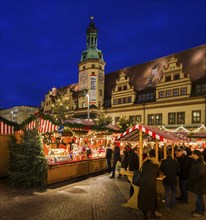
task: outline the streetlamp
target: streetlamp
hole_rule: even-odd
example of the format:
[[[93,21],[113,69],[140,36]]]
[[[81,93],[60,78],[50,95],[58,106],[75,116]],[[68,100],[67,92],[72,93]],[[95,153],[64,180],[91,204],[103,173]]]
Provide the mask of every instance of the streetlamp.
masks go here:
[[[90,97],[88,92],[86,95],[88,99],[88,107],[87,118],[89,122],[90,119]]]

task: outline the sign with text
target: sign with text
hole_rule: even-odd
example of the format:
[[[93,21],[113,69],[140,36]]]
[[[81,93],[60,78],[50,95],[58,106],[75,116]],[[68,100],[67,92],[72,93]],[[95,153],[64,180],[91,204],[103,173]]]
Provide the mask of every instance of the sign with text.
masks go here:
[[[90,74],[90,103],[94,104],[95,102],[96,104],[96,75],[92,74],[91,76]]]

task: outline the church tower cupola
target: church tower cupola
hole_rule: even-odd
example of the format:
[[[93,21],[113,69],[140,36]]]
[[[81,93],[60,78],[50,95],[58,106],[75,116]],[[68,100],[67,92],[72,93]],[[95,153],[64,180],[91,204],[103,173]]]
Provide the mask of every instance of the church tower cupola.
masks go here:
[[[92,17],[91,16],[89,26],[86,31],[86,47],[87,49],[82,52],[81,61],[84,61],[90,59],[99,59],[103,61],[103,56],[102,51],[97,48],[98,40],[98,30],[95,26],[94,19],[94,17]]]
[[[104,71],[105,67],[105,63],[103,59],[103,55],[102,51],[97,48],[98,38],[98,30],[95,25],[94,21],[94,17],[91,17],[90,20],[89,26],[86,30],[86,50],[83,51],[81,55],[81,59],[79,65],[79,89],[79,93],[78,104],[79,108],[84,108],[89,105],[94,105],[99,108],[103,106],[104,102],[104,93],[105,77],[105,73]],[[81,91],[86,91],[89,96],[89,104],[86,96],[80,94],[85,94],[84,92],[82,93]]]

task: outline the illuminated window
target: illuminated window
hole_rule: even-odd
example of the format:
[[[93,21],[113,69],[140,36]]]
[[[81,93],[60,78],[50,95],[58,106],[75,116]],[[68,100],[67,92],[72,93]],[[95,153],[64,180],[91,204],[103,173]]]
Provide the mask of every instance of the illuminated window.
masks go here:
[[[179,89],[173,89],[173,96],[178,96],[179,94]]]
[[[187,88],[185,87],[183,88],[181,88],[181,95],[186,95],[187,93]]]
[[[185,112],[178,112],[177,115],[177,124],[184,124],[185,122]]]
[[[176,113],[172,112],[174,113],[168,113],[168,124],[176,124]]]
[[[162,123],[162,114],[155,114],[155,125],[161,125]]]
[[[146,93],[146,100],[150,100],[150,94],[148,93]]]
[[[142,116],[141,115],[137,115],[136,120],[137,123],[142,122]]]
[[[83,108],[86,107],[86,103],[84,102],[82,102],[82,106]]]
[[[159,98],[164,98],[164,91],[160,91],[159,94]]]
[[[200,123],[201,121],[201,111],[192,111],[192,123]]]
[[[129,116],[129,123],[132,125],[134,125],[136,121],[136,116]]]
[[[202,92],[206,92],[206,84],[202,84]]]
[[[117,99],[114,99],[113,101],[113,105],[116,105],[117,103]]]
[[[154,114],[149,114],[148,117],[148,125],[154,125],[155,120],[153,119],[155,119]]]
[[[171,97],[171,90],[166,90],[166,97]]]
[[[201,85],[197,85],[196,90],[196,92],[199,92],[197,93],[201,92]]]

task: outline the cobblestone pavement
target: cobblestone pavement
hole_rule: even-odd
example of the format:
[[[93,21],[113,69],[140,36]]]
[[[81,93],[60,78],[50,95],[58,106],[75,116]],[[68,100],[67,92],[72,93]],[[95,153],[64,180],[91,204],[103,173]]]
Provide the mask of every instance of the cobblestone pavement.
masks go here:
[[[120,179],[110,179],[107,173],[96,176],[92,176],[76,181],[67,181],[60,183],[51,185],[44,189],[35,189],[29,190],[13,188],[7,185],[4,180],[0,180],[0,219],[3,220],[140,220],[144,218],[140,211],[122,206],[122,204],[126,202],[129,197],[129,193],[130,185],[125,177],[121,177]],[[189,204],[178,204],[176,208],[172,210],[167,210],[163,205],[161,210],[162,216],[160,219],[165,220],[188,220],[193,219],[190,214],[194,206],[194,199],[192,194],[190,194],[190,200]],[[206,216],[202,216],[199,220],[206,220]]]

